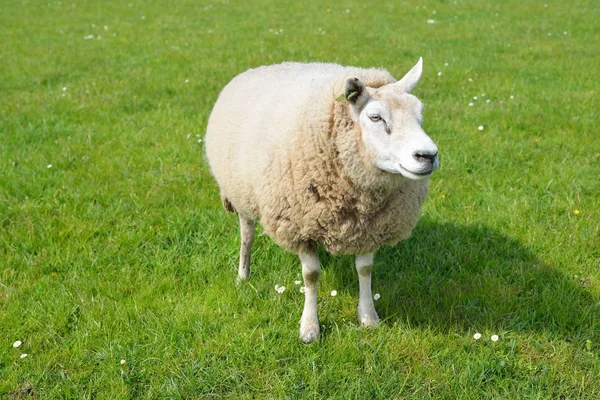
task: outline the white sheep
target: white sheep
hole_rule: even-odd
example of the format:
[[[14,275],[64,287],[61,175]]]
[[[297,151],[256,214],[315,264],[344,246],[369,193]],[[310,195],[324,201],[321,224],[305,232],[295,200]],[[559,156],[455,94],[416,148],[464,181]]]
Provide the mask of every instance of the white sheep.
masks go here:
[[[237,76],[223,89],[210,116],[205,141],[207,158],[219,186],[224,207],[239,215],[241,239],[238,279],[248,279],[250,272],[250,257],[256,219],[260,222],[266,233],[279,245],[299,255],[305,287],[305,302],[300,324],[300,337],[306,344],[318,339],[320,331],[317,314],[317,283],[321,272],[317,252],[318,244],[332,254],[355,254],[360,288],[358,316],[363,326],[370,326],[378,321],[371,294],[371,274],[374,251],[384,244],[393,244],[408,237],[416,224],[422,204],[428,192],[428,179],[438,167],[438,149],[422,128],[422,103],[410,93],[422,75],[422,58],[398,83],[386,70],[362,69],[331,64],[286,63],[249,70]]]

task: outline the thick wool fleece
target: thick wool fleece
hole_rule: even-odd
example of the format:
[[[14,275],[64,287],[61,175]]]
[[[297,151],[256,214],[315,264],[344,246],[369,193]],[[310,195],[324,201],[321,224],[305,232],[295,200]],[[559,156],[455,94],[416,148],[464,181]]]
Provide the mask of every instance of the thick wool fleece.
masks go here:
[[[384,70],[348,68],[332,64],[311,64],[285,63],[247,71],[233,79],[221,93],[209,120],[206,138],[206,150],[209,163],[220,188],[225,207],[249,219],[259,220],[267,234],[283,247],[296,253],[313,249],[319,243],[330,253],[358,254],[373,252],[383,244],[393,244],[408,237],[415,225],[428,190],[428,181],[414,181],[373,167],[361,138],[360,127],[353,121],[351,106],[347,101],[337,102],[336,98],[343,92],[346,79],[357,77],[369,88],[377,88],[396,80]]]

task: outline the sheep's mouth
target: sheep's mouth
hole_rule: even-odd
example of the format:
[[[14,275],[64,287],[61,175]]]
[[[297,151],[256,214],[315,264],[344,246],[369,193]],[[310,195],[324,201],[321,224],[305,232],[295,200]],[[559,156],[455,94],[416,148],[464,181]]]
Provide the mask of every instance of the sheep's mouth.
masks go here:
[[[425,171],[417,172],[409,170],[405,168],[400,164],[398,164],[400,174],[410,179],[418,180],[423,179],[430,177],[435,169],[433,166],[429,169]]]

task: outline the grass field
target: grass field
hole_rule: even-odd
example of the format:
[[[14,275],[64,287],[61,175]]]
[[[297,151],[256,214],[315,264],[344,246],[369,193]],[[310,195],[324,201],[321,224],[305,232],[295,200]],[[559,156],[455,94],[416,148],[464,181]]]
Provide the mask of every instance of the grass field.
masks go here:
[[[600,152],[598,86],[600,79],[600,6],[596,1],[432,1],[344,2],[196,1],[11,1],[0,3],[0,398],[75,399],[249,398],[600,399]],[[210,110],[222,87],[235,75],[251,67],[288,60],[333,62],[364,67],[384,67],[400,78],[421,56],[426,72],[414,93],[426,104],[425,129],[440,148],[441,168],[432,178],[430,196],[411,239],[395,247],[383,247],[376,255],[372,290],[382,296],[375,304],[382,321],[378,329],[359,329],[356,319],[358,284],[352,258],[321,255],[323,270],[318,303],[323,333],[321,341],[306,347],[296,337],[304,297],[293,282],[301,277],[299,261],[263,235],[255,240],[252,277],[248,284],[235,285],[239,241],[236,217],[223,211],[205,160],[202,140]],[[288,287],[282,295],[273,290],[276,283]]]

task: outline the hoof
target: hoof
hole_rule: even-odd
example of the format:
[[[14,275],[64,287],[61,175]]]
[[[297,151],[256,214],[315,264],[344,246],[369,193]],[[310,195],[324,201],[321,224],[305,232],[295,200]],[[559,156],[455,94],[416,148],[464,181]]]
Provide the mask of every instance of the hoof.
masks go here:
[[[248,268],[239,268],[238,271],[237,281],[245,281],[249,279],[250,275],[250,269]]]
[[[300,339],[301,339],[303,343],[308,344],[312,343],[319,339],[319,326],[317,322],[317,324],[311,323],[313,324],[309,324],[306,326],[301,326],[300,333]]]
[[[360,320],[361,326],[366,327],[371,327],[376,325],[379,323],[379,319],[376,313],[374,314],[365,314],[360,317]]]

